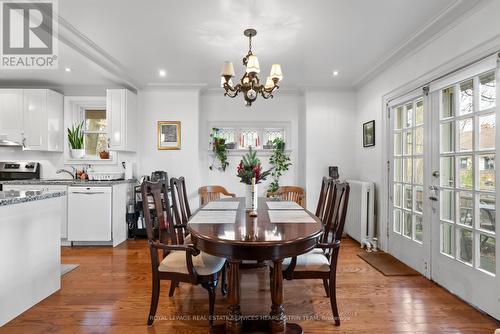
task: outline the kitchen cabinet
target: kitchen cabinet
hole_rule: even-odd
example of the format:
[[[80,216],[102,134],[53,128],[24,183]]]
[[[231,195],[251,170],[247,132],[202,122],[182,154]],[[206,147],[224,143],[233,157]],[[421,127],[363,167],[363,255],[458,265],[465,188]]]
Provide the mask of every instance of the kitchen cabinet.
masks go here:
[[[108,117],[108,131],[109,149],[113,151],[127,151],[136,152],[137,131],[137,95],[126,89],[107,89],[106,103],[107,105],[106,110]]]
[[[5,136],[10,140],[20,143],[22,142],[23,122],[23,89],[0,89],[0,135]]]
[[[13,190],[24,191],[32,190],[43,191],[67,191],[67,186],[63,185],[43,185],[39,184],[35,185],[15,185],[9,184],[7,185],[3,185],[2,188],[5,191]],[[67,238],[67,225],[68,221],[67,212],[68,207],[67,206],[67,196],[62,196],[60,201],[61,205],[61,226],[60,231],[61,239]]]
[[[10,140],[22,143],[24,150],[63,152],[64,132],[63,125],[63,96],[55,91],[44,89],[0,89],[0,135],[4,135]]]
[[[70,186],[68,189],[68,241],[111,241],[112,237],[112,194],[111,187],[90,187]]]
[[[63,123],[63,96],[55,91],[44,89],[24,89],[23,118],[24,131],[23,132],[23,142],[25,150],[47,151],[59,152],[63,152],[63,138],[64,134]]]

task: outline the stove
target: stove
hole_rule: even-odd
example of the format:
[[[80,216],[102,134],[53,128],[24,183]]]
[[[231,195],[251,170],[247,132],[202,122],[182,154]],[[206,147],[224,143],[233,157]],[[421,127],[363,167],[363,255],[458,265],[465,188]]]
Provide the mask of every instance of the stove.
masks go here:
[[[28,161],[0,161],[0,191],[2,181],[20,180],[33,179],[40,179],[40,171],[41,167],[40,163],[36,162]]]

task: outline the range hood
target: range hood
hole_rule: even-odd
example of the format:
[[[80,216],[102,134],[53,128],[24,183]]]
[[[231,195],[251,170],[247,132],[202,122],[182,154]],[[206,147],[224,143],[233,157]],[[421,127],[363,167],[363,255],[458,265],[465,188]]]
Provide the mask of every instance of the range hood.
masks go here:
[[[6,135],[0,135],[0,147],[22,147],[22,144],[8,139]]]

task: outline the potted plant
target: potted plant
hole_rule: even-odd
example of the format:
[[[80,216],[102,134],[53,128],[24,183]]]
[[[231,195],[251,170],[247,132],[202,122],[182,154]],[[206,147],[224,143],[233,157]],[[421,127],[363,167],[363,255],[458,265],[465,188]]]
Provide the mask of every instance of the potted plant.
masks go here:
[[[267,170],[263,171],[261,163],[259,158],[257,158],[256,153],[250,146],[249,151],[242,159],[239,164],[237,168],[237,175],[240,179],[240,181],[246,185],[246,197],[245,203],[247,209],[251,209],[253,204],[255,209],[257,208],[256,201],[252,203],[252,187],[254,182],[254,192],[257,193],[257,184],[266,179],[271,173],[272,169]],[[258,198],[255,195],[254,199]]]
[[[218,167],[218,170],[225,171],[229,164],[227,156],[227,149],[225,139],[218,137],[218,128],[212,128],[213,132],[210,136],[212,139],[212,150],[214,154],[214,159],[211,166],[208,169],[213,170],[215,163],[215,159],[219,160],[220,164],[220,167]]]
[[[272,154],[269,159],[269,163],[273,166],[273,169],[271,175],[273,179],[268,188],[268,193],[272,194],[276,192],[279,188],[279,178],[287,171],[292,164],[289,155],[285,153],[285,141],[281,138],[276,138],[272,141],[274,150]]]
[[[68,140],[70,147],[70,154],[71,158],[76,159],[81,159],[85,156],[85,151],[83,148],[84,142],[84,138],[83,127],[84,123],[83,121],[77,125],[73,125],[72,127],[67,129],[68,135]]]

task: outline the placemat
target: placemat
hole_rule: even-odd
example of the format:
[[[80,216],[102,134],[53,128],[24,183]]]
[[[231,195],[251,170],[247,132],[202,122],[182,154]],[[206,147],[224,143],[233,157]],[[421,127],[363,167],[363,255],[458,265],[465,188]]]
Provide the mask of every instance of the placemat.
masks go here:
[[[201,210],[237,210],[240,204],[239,200],[238,202],[232,201],[212,201],[202,208]]]
[[[231,210],[201,210],[195,214],[188,223],[195,224],[231,224],[235,223],[237,211]]]
[[[270,210],[302,210],[304,209],[300,205],[295,202],[291,201],[269,201],[265,203],[267,204],[267,205]]]
[[[316,222],[306,211],[302,210],[269,210],[268,212],[271,223],[314,223]]]

